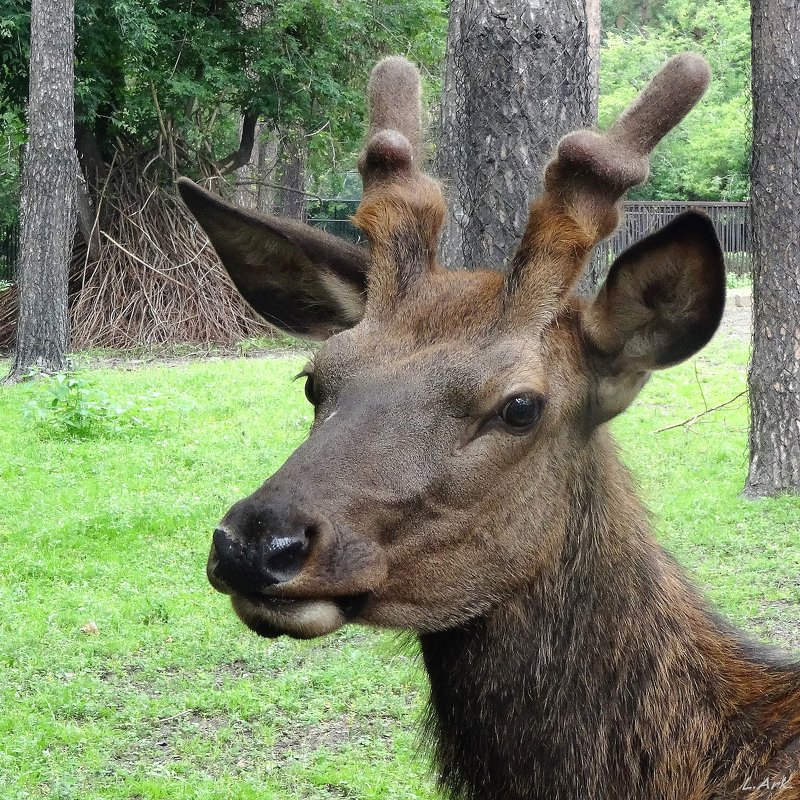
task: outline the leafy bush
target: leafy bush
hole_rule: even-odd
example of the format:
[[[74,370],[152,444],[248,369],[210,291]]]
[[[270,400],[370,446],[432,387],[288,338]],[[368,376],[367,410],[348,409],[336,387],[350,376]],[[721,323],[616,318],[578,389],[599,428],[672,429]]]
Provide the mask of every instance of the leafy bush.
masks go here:
[[[751,253],[745,252],[727,252],[725,255],[725,262],[729,270],[743,280],[746,280],[748,284],[752,284],[753,266],[752,262],[753,258]]]
[[[645,26],[631,25],[609,28],[603,44],[599,117],[602,127],[609,125],[643,87],[667,57],[686,50],[702,53],[711,64],[713,79],[704,99],[679,127],[667,136],[651,158],[651,173],[648,182],[630,193],[630,199],[739,201],[747,199],[749,188],[748,168],[751,120],[750,69],[750,4],[744,0],[722,0],[695,2],[688,0],[661,0],[648,6],[653,16]],[[619,0],[612,4],[623,17],[641,11],[639,5]]]
[[[96,388],[89,382],[75,373],[59,373],[44,380],[35,396],[23,407],[26,418],[33,420],[43,428],[56,435],[84,437],[105,432],[112,432],[140,425],[141,421],[134,413],[134,404],[131,400],[121,403],[115,401],[105,392]]]
[[[752,277],[749,275],[740,275],[734,272],[728,271],[726,283],[728,289],[735,289],[752,287]]]

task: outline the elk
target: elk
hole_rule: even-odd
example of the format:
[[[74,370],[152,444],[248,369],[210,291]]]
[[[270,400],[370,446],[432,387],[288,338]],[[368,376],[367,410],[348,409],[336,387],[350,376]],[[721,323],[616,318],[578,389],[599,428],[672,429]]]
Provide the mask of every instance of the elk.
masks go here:
[[[687,212],[617,257],[596,298],[578,298],[572,292],[594,246],[617,227],[623,193],[646,178],[650,151],[691,109],[709,84],[709,66],[697,55],[673,57],[608,132],[578,131],[563,138],[545,172],[543,193],[531,205],[526,231],[507,268],[451,271],[437,263],[437,244],[446,209],[438,182],[422,172],[419,75],[405,59],[387,58],[374,68],[369,85],[370,122],[359,164],[364,190],[354,221],[368,236],[368,251],[290,221],[235,208],[183,178],[178,184],[182,197],[209,237],[237,288],[258,313],[286,331],[325,341],[303,373],[315,416],[309,437],[262,487],[230,508],[214,533],[207,574],[249,628],[263,636],[318,637],[351,622],[409,630],[417,634],[431,689],[427,723],[442,792],[460,800],[682,800],[800,798],[800,665],[746,640],[707,606],[655,539],[605,424],[630,404],[653,371],[674,365],[699,351],[714,334],[724,309],[724,260],[711,221],[699,212]]]

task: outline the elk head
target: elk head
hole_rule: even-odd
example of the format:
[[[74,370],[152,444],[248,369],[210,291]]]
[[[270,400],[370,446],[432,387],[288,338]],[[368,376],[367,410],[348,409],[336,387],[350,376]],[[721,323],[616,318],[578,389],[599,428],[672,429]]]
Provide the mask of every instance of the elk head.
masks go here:
[[[722,255],[710,220],[690,211],[618,257],[596,299],[588,302],[570,296],[594,246],[617,227],[622,194],[647,177],[649,151],[698,101],[710,79],[707,64],[696,55],[671,58],[644,92],[605,134],[581,130],[564,137],[546,170],[543,195],[533,202],[523,239],[507,270],[447,271],[435,259],[446,207],[438,184],[420,171],[420,94],[417,70],[402,58],[386,58],[375,67],[370,82],[370,127],[359,163],[365,191],[354,221],[369,237],[368,253],[302,225],[233,208],[185,179],[178,183],[184,200],[207,233],[237,287],[257,311],[284,330],[326,340],[304,372],[315,419],[308,439],[262,487],[230,509],[215,532],[207,571],[213,586],[230,595],[241,619],[259,634],[312,637],[330,633],[349,620],[427,632],[454,627],[513,597],[556,561],[564,535],[568,492],[602,434],[603,424],[628,406],[651,372],[687,358],[708,342],[722,317],[725,281]]]

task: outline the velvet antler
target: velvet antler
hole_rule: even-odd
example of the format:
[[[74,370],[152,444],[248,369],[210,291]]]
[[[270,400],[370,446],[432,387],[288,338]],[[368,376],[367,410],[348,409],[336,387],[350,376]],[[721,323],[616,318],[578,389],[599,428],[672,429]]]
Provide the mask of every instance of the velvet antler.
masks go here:
[[[367,310],[385,309],[408,289],[415,280],[434,267],[438,237],[444,220],[445,204],[438,184],[420,171],[421,149],[421,96],[418,70],[409,62],[400,57],[389,57],[378,63],[373,70],[369,86],[370,122],[366,141],[358,163],[364,187],[362,200],[352,221],[367,234],[370,241],[371,261]]]
[[[528,307],[536,309],[537,316],[551,314],[578,278],[592,248],[615,230],[619,221],[619,201],[628,189],[646,180],[649,170],[649,154],[663,137],[684,118],[704,93],[710,78],[710,68],[700,55],[686,53],[670,59],[633,103],[605,133],[583,130],[570,133],[560,141],[554,157],[545,170],[544,194],[533,203],[523,240],[511,263],[506,282],[509,295],[520,294]]]

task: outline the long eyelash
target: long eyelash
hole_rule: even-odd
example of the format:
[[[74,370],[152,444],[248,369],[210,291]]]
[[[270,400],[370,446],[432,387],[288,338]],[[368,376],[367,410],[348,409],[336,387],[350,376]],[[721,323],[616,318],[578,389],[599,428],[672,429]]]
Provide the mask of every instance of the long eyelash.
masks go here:
[[[311,377],[314,373],[315,366],[313,358],[303,367],[303,369],[292,378],[293,382],[301,378],[306,378]]]

